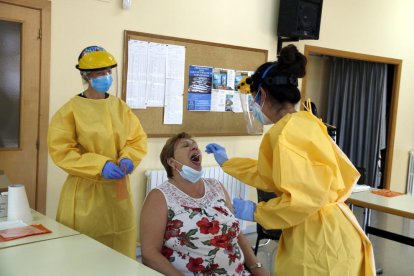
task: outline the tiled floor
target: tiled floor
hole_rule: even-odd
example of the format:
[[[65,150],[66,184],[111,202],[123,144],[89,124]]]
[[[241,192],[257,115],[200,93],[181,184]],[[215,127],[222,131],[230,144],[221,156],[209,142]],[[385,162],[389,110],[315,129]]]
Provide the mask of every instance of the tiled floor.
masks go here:
[[[383,276],[414,276],[414,247],[385,239],[371,235],[369,237],[372,242],[374,249],[374,254],[377,268],[383,268]],[[373,211],[372,214],[371,225],[389,231],[399,234],[403,234],[414,238],[414,220],[404,219],[398,216],[388,215],[378,212]],[[277,249],[277,242],[271,241],[269,245],[261,247],[259,250],[258,255],[259,260],[272,272],[275,253]],[[354,212],[361,224],[363,214],[361,208],[355,207]],[[254,245],[256,240],[256,234],[249,234],[247,236],[252,245]]]
[[[383,268],[383,276],[414,276],[414,247],[385,239],[371,235],[370,236],[374,249],[374,254],[377,268]],[[400,217],[372,211],[371,225],[389,231],[399,234],[403,234],[414,238],[414,220],[404,219]],[[277,242],[272,241],[267,245],[259,248],[258,257],[261,263],[271,271],[273,271],[274,259],[277,248]],[[359,222],[362,223],[363,210],[355,206],[354,211]],[[256,241],[256,233],[245,235],[253,246]],[[266,241],[262,239],[262,243]]]

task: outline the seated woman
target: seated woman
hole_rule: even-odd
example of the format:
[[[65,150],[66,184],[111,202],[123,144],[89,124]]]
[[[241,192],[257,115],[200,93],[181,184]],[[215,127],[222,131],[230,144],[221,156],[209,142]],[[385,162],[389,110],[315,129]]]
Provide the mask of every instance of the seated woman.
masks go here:
[[[141,236],[142,258],[144,264],[166,275],[211,275],[215,274],[230,275],[246,275],[245,264],[253,275],[266,275],[270,274],[258,262],[249,244],[240,231],[240,224],[234,216],[229,196],[221,183],[214,179],[202,179],[202,156],[197,144],[188,133],[182,132],[168,139],[160,155],[161,161],[167,172],[168,180],[150,192],[145,200],[141,215],[140,232]]]

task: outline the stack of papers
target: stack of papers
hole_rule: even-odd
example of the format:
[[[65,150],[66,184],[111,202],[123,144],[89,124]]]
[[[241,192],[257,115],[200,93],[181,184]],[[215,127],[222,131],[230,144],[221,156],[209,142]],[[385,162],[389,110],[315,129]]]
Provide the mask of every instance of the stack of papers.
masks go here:
[[[356,184],[354,187],[352,192],[354,193],[355,192],[360,192],[370,190],[372,187],[369,186],[364,184]]]

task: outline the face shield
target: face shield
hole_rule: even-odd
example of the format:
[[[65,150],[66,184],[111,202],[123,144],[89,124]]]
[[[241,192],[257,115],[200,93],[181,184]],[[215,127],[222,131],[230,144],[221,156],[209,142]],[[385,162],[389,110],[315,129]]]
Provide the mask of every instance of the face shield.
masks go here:
[[[99,93],[108,93],[118,97],[118,82],[117,63],[114,57],[102,47],[98,46],[89,46],[82,51],[78,58],[78,63],[75,67],[80,70],[83,84],[84,90],[92,89]]]
[[[112,68],[108,68],[100,70],[83,71],[81,72],[82,80],[84,91],[91,88],[100,93],[108,93],[117,97],[118,97],[118,76],[117,67]]]
[[[247,76],[242,78],[237,86],[238,91],[240,96],[240,100],[246,123],[247,132],[250,134],[262,134],[262,125],[256,118],[254,114],[255,97],[252,94],[250,90],[250,83],[251,79]]]

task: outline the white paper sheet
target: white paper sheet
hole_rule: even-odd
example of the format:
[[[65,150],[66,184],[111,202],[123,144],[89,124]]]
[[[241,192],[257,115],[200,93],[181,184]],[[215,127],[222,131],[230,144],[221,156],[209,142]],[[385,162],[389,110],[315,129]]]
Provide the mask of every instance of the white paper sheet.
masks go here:
[[[353,191],[351,192],[357,192],[366,191],[371,189],[373,188],[369,186],[364,184],[357,184],[353,187]]]
[[[185,47],[176,45],[168,45],[167,49],[168,49],[166,69],[166,88],[165,92],[164,115],[164,124],[182,124],[183,120],[183,101],[184,83],[185,61]]]
[[[182,92],[184,87],[181,81],[167,80],[167,91],[165,100],[164,113],[164,124],[182,124],[183,120],[183,96]]]
[[[136,40],[128,40],[128,70],[126,86],[126,102],[131,108],[138,109],[146,109],[146,92],[147,80],[148,46],[148,42]]]
[[[211,111],[218,112],[224,112],[225,110],[226,94],[226,90],[217,89],[213,89],[212,91],[211,98]]]
[[[236,113],[239,113],[243,112],[242,105],[241,107],[240,93],[236,91],[234,93],[233,100],[232,111]]]
[[[166,44],[154,43],[149,43],[148,54],[147,82],[146,91],[147,98],[146,105],[148,107],[160,107],[164,106],[164,100],[166,80],[166,63],[168,51],[168,47]]]

